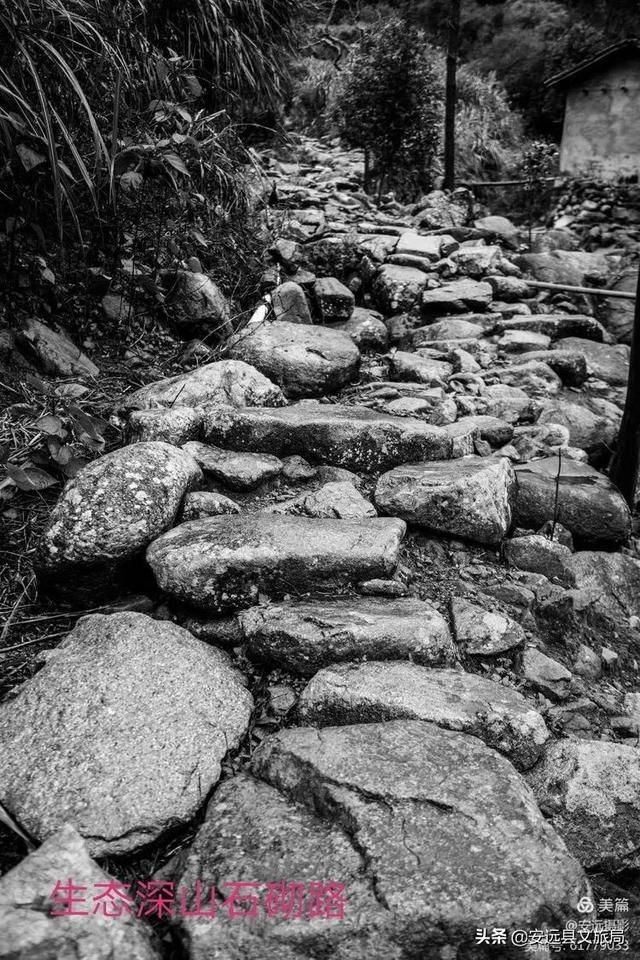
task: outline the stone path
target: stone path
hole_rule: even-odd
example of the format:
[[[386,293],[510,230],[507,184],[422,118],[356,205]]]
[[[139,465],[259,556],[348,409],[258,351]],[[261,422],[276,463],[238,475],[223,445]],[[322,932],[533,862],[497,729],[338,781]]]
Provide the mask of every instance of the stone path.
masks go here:
[[[309,141],[304,164],[271,163],[281,202],[281,234],[264,275],[274,309],[263,323],[235,335],[226,358],[122,398],[130,444],[85,468],[64,490],[44,534],[37,568],[44,587],[68,595],[87,590],[94,599],[146,582],[153,612],[86,616],[0,712],[0,802],[41,847],[0,882],[0,912],[10,936],[0,955],[33,958],[64,948],[86,955],[159,956],[142,920],[54,924],[35,904],[21,906],[26,888],[45,899],[55,871],[95,884],[104,875],[90,857],[145,854],[157,839],[202,817],[193,841],[156,875],[188,891],[190,911],[173,911],[179,957],[293,960],[331,955],[344,960],[465,960],[522,954],[510,945],[476,943],[477,929],[564,927],[591,891],[589,875],[637,870],[640,845],[640,781],[636,748],[640,719],[632,668],[640,646],[640,565],[629,510],[601,470],[619,424],[629,354],[595,318],[527,287],[527,276],[571,277],[610,269],[606,257],[557,249],[559,230],[533,255],[517,256],[517,230],[501,217],[470,218],[467,194],[431,194],[411,209],[390,201],[379,209],[361,192],[359,155]],[[228,902],[216,919],[195,917],[198,885],[225,897],[225,883],[257,883],[262,912],[251,921],[231,920]],[[298,919],[264,912],[264,897],[275,882],[324,885],[324,906],[304,901]],[[270,732],[255,750],[256,706],[247,682],[268,674]],[[331,884],[345,884],[344,918],[331,911]],[[251,742],[251,762],[232,758]]]

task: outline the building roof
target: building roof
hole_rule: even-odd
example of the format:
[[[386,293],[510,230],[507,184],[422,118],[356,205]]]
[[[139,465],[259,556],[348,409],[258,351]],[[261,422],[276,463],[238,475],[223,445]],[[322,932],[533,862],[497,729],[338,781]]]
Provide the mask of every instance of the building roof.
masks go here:
[[[624,53],[640,55],[640,41],[636,38],[629,38],[610,45],[604,49],[597,55],[582,62],[576,66],[555,75],[550,78],[545,82],[545,86],[563,86],[574,82],[598,68],[604,67]]]

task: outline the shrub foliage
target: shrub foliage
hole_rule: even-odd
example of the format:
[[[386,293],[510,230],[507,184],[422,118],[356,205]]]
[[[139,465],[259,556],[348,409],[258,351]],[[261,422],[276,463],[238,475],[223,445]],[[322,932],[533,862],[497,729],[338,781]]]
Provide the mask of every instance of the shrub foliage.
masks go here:
[[[379,23],[365,31],[359,44],[354,48],[341,72],[336,93],[336,113],[342,134],[350,145],[364,148],[371,161],[371,176],[380,194],[386,188],[394,189],[400,197],[408,199],[431,188],[434,163],[438,149],[441,94],[441,84],[432,50],[421,31],[398,18],[393,18],[384,23]]]

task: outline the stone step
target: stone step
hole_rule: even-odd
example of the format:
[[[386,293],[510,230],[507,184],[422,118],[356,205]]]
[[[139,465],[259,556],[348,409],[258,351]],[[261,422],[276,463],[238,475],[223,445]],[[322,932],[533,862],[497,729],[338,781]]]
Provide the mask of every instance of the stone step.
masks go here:
[[[252,330],[241,331],[230,344],[229,355],[235,359],[244,361],[253,366],[272,381],[282,386],[284,393],[290,397],[315,397],[327,393],[336,392],[356,378],[360,363],[360,352],[349,336],[342,332],[324,327],[283,321],[260,324]]]
[[[515,471],[517,481],[514,502],[514,522],[517,526],[537,530],[548,520],[557,520],[582,542],[614,544],[624,542],[631,534],[631,515],[623,498],[615,486],[603,475],[590,466],[563,458],[560,468],[557,456],[516,466]]]
[[[171,596],[200,608],[220,612],[246,607],[256,603],[261,591],[280,596],[297,591],[305,593],[317,587],[344,585],[372,578],[391,576],[397,567],[400,544],[407,529],[402,520],[377,518],[358,522],[256,513],[212,517],[185,523],[158,538],[147,550],[147,559],[162,590]]]
[[[238,614],[250,657],[278,665],[297,674],[310,675],[322,667],[335,662],[364,658],[375,660],[410,660],[430,666],[443,666],[453,664],[457,656],[446,620],[431,604],[414,598],[400,599],[350,598],[331,602],[313,601],[256,607]]]
[[[541,916],[556,929],[575,918],[575,903],[590,890],[582,869],[538,810],[527,784],[508,761],[474,737],[441,729],[433,723],[411,720],[394,721],[325,728],[299,727],[283,730],[263,742],[252,757],[252,774],[228,779],[214,795],[179,884],[192,890],[198,880],[207,887],[223,876],[264,885],[276,874],[307,883],[320,878],[334,880],[345,887],[344,922],[291,923],[284,917],[247,923],[228,920],[222,910],[214,923],[187,917],[181,921],[193,960],[228,957],[264,960],[314,956],[348,960],[401,960],[409,958],[480,957],[475,947],[477,928],[531,929],[539,926]],[[498,946],[495,956],[510,956]]]
[[[456,458],[472,452],[474,439],[477,433],[474,427],[457,431],[455,423],[449,427],[433,426],[415,418],[394,416],[373,411],[366,407],[335,404],[300,403],[282,408],[252,408],[210,407],[205,414],[204,436],[207,441],[227,448],[270,453],[280,457],[298,453],[310,460],[367,472],[387,469],[402,463]]]
[[[550,735],[540,714],[514,689],[475,675],[452,669],[430,669],[415,663],[370,661],[363,663],[342,663],[320,670],[303,690],[298,709],[301,722],[321,726],[383,721],[403,718],[430,721],[441,727],[473,735],[506,755],[519,769],[529,769],[539,758]]]
[[[375,489],[375,502],[379,510],[385,514],[399,517],[441,534],[465,538],[489,545],[497,545],[504,538],[511,524],[511,499],[515,481],[513,469],[508,458],[471,456],[449,463],[407,464],[397,467],[381,476]]]

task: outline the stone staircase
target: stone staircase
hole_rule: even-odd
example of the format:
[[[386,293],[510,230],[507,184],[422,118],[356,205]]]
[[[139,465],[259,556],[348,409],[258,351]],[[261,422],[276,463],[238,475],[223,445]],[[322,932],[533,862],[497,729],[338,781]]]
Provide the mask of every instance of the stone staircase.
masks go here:
[[[131,443],[87,466],[63,491],[45,530],[38,563],[43,586],[99,599],[151,580],[147,610],[86,616],[50,655],[41,671],[0,708],[0,802],[41,846],[0,882],[0,922],[9,933],[9,956],[37,957],[94,940],[93,955],[271,960],[332,957],[342,960],[460,960],[523,955],[511,932],[570,926],[584,897],[595,897],[588,877],[605,859],[611,877],[639,867],[640,777],[632,738],[640,733],[632,660],[640,641],[640,567],[628,507],[602,472],[602,446],[617,430],[629,355],[595,319],[530,291],[513,254],[514,225],[495,217],[468,223],[465,204],[433,193],[413,210],[391,202],[378,210],[360,190],[359,155],[308,141],[309,162],[270,166],[286,211],[264,280],[273,308],[265,322],[236,334],[226,359],[141,389],[120,403]],[[130,909],[111,921],[93,914],[76,923],[29,909],[27,930],[19,890],[46,899],[61,876],[96,884],[106,876],[90,857],[138,857],[198,816],[196,836],[154,874],[176,889],[162,946]],[[255,740],[257,674],[286,696],[267,707],[272,733]],[[228,887],[247,884],[232,902]]]

